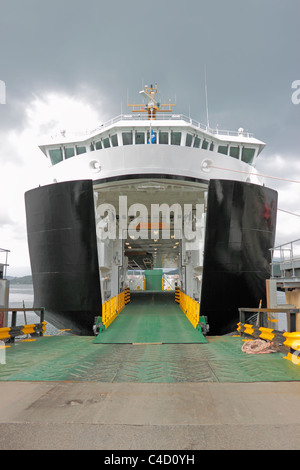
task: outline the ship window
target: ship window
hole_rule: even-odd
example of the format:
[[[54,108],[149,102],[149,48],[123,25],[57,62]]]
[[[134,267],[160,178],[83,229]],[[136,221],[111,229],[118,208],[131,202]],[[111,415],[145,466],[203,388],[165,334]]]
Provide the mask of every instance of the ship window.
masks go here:
[[[132,132],[124,132],[122,133],[123,145],[132,145],[133,143],[133,139]]]
[[[212,151],[214,150],[214,143],[212,142],[211,141],[210,148],[209,150]]]
[[[107,138],[103,139],[103,144],[104,148],[109,148],[110,146],[110,142],[108,136]]]
[[[242,161],[244,161],[246,163],[251,164],[253,160],[255,152],[255,149],[247,148],[243,148],[242,153]]]
[[[181,143],[181,132],[171,132],[171,145],[180,145]]]
[[[145,142],[145,136],[144,132],[136,132],[135,137],[135,143],[138,144],[144,144]]]
[[[168,132],[160,132],[159,135],[159,143],[162,144],[168,144]]]
[[[62,149],[60,147],[59,149],[55,149],[49,150],[49,153],[52,165],[54,165],[62,161],[63,159]]]
[[[193,137],[192,135],[187,133],[186,138],[186,143],[185,145],[189,147],[191,147]]]
[[[84,146],[76,146],[76,154],[79,155],[85,153],[86,153],[86,147]]]
[[[193,147],[198,148],[200,148],[201,139],[197,136],[196,135],[194,142]]]
[[[230,156],[237,159],[239,158],[239,147],[230,147]]]
[[[114,147],[118,146],[118,141],[117,134],[116,134],[112,136],[111,139],[112,146]]]
[[[227,145],[223,146],[221,144],[218,148],[218,151],[219,153],[227,155],[228,146]]]
[[[65,158],[67,159],[73,157],[74,157],[75,153],[75,151],[74,147],[70,147],[72,148],[65,148]]]
[[[202,148],[203,149],[207,150],[208,149],[208,145],[209,145],[208,141],[204,140],[203,139]]]
[[[99,141],[95,143],[95,146],[96,150],[102,149],[102,146],[101,141]]]
[[[90,144],[90,151],[94,151],[95,149],[94,143],[92,141]]]

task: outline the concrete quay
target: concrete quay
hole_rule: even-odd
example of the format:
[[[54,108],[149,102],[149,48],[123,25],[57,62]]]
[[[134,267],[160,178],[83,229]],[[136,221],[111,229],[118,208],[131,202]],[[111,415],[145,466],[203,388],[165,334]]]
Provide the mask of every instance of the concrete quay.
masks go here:
[[[300,450],[300,382],[211,383],[108,383],[86,382],[35,382],[5,381],[0,383],[0,450],[108,450],[122,451],[155,450],[179,450],[190,453],[199,450]]]

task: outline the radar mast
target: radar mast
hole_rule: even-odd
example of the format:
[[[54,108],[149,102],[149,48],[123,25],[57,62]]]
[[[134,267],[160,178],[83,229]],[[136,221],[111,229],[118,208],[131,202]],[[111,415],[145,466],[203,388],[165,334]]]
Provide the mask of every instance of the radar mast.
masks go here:
[[[156,113],[172,112],[172,107],[176,106],[176,104],[166,103],[162,104],[156,99],[156,95],[160,93],[157,88],[157,83],[154,87],[151,83],[150,87],[146,86],[138,93],[142,96],[147,100],[147,104],[128,104],[129,107],[132,107],[132,112],[137,113],[148,113],[148,120],[156,120]]]

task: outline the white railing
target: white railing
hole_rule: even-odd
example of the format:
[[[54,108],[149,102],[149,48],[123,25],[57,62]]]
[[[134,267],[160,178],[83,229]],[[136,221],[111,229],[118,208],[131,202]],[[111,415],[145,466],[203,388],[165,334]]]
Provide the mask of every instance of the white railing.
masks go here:
[[[300,238],[292,241],[278,246],[270,249],[272,257],[271,266],[271,277],[278,277],[279,272],[282,279],[286,277],[293,278],[298,277],[295,270],[300,267]]]
[[[109,120],[98,126],[94,130],[76,131],[69,132],[65,131],[52,135],[51,139],[55,140],[64,138],[75,137],[90,137],[108,128],[121,121],[147,121],[149,122],[147,114],[136,113],[134,114],[123,114]],[[186,122],[194,127],[212,135],[229,136],[236,136],[240,137],[253,138],[253,134],[248,132],[244,132],[244,130],[234,131],[213,129],[193,119],[182,114],[168,114],[162,113],[156,118],[158,119],[152,121],[153,125],[156,121],[167,120],[177,121],[180,120]]]
[[[10,250],[0,248],[0,279],[6,279],[6,275],[7,267],[9,266],[8,261],[8,253],[10,253]]]

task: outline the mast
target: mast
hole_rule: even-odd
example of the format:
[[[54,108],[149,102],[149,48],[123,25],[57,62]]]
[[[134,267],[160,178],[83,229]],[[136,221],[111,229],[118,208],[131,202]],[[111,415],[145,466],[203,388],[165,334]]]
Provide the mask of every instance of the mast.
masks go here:
[[[176,106],[176,104],[170,104],[172,103],[166,104],[167,103],[162,104],[156,99],[156,95],[160,93],[157,88],[157,83],[154,87],[151,83],[150,87],[146,86],[138,93],[142,96],[147,99],[147,104],[128,104],[128,106],[132,107],[132,112],[137,113],[148,113],[148,120],[156,120],[156,114],[166,112],[172,112],[172,107]]]

